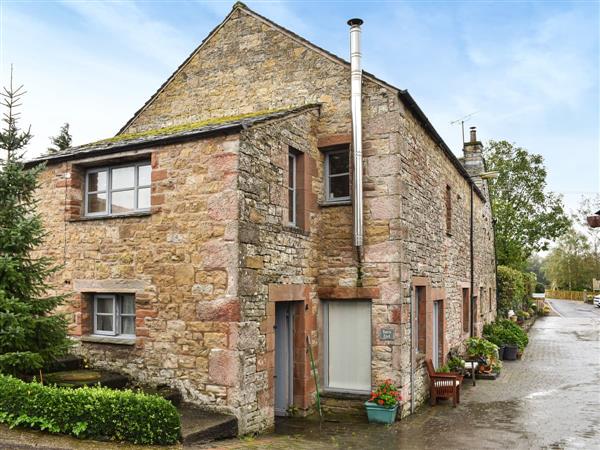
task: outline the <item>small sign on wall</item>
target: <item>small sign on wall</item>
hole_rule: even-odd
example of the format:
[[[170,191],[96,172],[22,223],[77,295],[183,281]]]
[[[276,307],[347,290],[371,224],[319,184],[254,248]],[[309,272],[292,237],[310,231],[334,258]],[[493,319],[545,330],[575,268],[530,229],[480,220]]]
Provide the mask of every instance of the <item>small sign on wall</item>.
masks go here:
[[[395,334],[393,329],[383,328],[380,331],[379,336],[380,340],[385,341],[395,340],[394,339],[394,334]]]

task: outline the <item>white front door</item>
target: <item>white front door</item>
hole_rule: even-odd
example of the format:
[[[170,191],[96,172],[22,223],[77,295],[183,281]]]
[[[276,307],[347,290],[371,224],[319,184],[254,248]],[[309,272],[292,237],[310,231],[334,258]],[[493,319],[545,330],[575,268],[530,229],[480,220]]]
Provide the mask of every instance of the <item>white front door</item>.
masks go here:
[[[363,391],[367,392],[371,390],[371,303],[366,301],[331,301],[326,303],[326,316],[325,320],[326,330],[326,338],[327,386],[330,390],[348,391]]]

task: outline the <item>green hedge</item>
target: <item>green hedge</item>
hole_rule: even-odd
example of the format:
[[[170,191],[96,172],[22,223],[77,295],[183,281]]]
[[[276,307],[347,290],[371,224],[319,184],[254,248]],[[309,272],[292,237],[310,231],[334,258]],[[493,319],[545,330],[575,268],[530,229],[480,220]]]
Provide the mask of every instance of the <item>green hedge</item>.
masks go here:
[[[170,402],[159,396],[133,392],[129,390],[120,391],[99,387],[73,389],[42,385],[36,382],[28,383],[10,376],[0,375],[0,422],[15,426],[25,426],[57,433],[70,434],[79,437],[132,442],[138,444],[173,444],[180,438],[180,420],[177,410]]]
[[[506,345],[517,345],[522,352],[528,342],[528,337],[526,332],[517,324],[509,320],[504,319],[490,324],[486,324],[483,329],[483,336],[488,340],[499,346]]]

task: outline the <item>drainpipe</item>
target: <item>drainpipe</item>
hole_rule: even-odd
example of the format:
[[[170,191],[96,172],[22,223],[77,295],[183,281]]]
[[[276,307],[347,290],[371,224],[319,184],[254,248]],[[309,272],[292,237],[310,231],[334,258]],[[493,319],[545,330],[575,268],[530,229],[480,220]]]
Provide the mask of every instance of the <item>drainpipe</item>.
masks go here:
[[[362,176],[362,96],[361,92],[362,86],[361,52],[360,47],[360,39],[362,20],[355,17],[347,22],[350,27],[351,78],[351,110],[352,114],[353,148],[353,187],[354,235],[354,246],[356,247],[359,266],[359,283],[362,277],[360,264],[362,260],[361,251],[363,244],[363,199]]]
[[[474,204],[473,198],[474,196],[474,182],[471,178],[470,183],[470,301],[471,305],[470,312],[470,336],[473,337],[475,336],[474,327],[474,308],[475,304],[474,299],[474,210],[473,212]]]
[[[410,410],[412,415],[415,410],[415,398],[414,400],[415,392],[414,380],[415,376],[415,348],[416,346],[414,334],[415,308],[415,303],[416,299],[413,284],[412,286],[412,282],[409,289],[410,301],[410,338],[411,344],[410,359],[410,395],[411,399],[410,404]]]

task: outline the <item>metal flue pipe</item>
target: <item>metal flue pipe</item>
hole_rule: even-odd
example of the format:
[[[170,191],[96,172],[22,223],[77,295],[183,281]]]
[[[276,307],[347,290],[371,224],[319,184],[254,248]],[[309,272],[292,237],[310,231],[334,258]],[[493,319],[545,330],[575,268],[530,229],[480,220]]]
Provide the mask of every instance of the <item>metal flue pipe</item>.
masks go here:
[[[350,31],[351,87],[351,104],[353,137],[352,141],[353,153],[353,177],[354,245],[358,248],[363,247],[363,214],[362,157],[362,79],[361,56],[360,40],[362,20],[357,18],[349,19]]]

